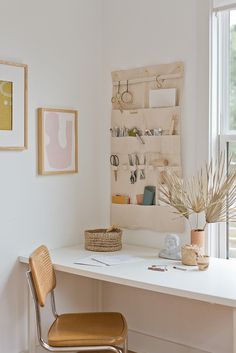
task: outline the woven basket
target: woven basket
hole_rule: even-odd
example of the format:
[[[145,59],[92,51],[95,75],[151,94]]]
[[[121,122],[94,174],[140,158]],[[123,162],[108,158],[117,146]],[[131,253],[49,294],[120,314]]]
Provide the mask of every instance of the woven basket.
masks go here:
[[[197,249],[195,246],[186,244],[187,245],[182,246],[181,249],[182,262],[184,265],[195,266],[197,265]]]
[[[86,230],[85,233],[85,249],[87,250],[105,252],[119,251],[122,247],[121,239],[122,237],[122,230],[119,229],[110,231],[111,232],[106,232],[107,229],[96,229],[92,230]]]

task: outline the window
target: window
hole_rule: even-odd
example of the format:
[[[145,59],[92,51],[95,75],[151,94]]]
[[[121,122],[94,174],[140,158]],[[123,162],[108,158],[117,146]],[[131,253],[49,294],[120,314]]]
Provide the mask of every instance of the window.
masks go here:
[[[212,137],[212,155],[215,151],[226,150],[227,158],[232,155],[230,166],[236,166],[236,8],[221,11],[217,11],[213,14],[212,39]],[[231,257],[236,258],[236,223],[227,223],[219,226],[218,255],[226,257]]]
[[[231,12],[230,10],[230,31],[229,60],[229,104],[228,102],[229,108],[229,116],[228,120],[229,130],[232,131],[236,131],[236,10],[232,10]],[[234,143],[234,147],[233,149],[235,152],[235,148],[236,146]]]

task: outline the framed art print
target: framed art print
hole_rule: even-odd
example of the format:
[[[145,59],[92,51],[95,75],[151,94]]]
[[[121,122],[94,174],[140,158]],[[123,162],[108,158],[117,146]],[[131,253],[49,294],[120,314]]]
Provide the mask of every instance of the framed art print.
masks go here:
[[[3,61],[0,61],[0,150],[22,150],[27,148],[27,70],[27,65]]]
[[[38,108],[38,146],[39,150],[38,161],[38,168],[39,174],[44,175],[68,173],[74,173],[78,172],[78,142],[77,119],[77,111],[73,110]]]

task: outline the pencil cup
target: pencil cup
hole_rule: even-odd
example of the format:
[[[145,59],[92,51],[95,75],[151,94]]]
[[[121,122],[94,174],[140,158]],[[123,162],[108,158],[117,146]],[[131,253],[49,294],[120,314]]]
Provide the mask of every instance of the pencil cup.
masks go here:
[[[143,203],[143,196],[145,195],[141,194],[137,194],[139,195],[136,195],[136,200],[138,205],[142,205]]]

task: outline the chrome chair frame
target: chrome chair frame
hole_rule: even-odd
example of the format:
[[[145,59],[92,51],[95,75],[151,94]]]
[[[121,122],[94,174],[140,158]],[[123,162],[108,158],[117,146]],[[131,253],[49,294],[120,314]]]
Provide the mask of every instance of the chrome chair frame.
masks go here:
[[[103,351],[105,350],[116,353],[128,353],[128,338],[124,341],[123,349],[115,346],[106,345],[102,346],[89,346],[67,347],[54,347],[50,345],[43,339],[42,334],[41,321],[40,308],[37,299],[36,292],[34,286],[31,270],[28,270],[26,273],[27,280],[33,300],[35,308],[37,333],[38,339],[41,346],[45,349],[51,352],[84,352]],[[54,292],[52,289],[51,293],[51,309],[55,320],[58,316],[56,308]]]

